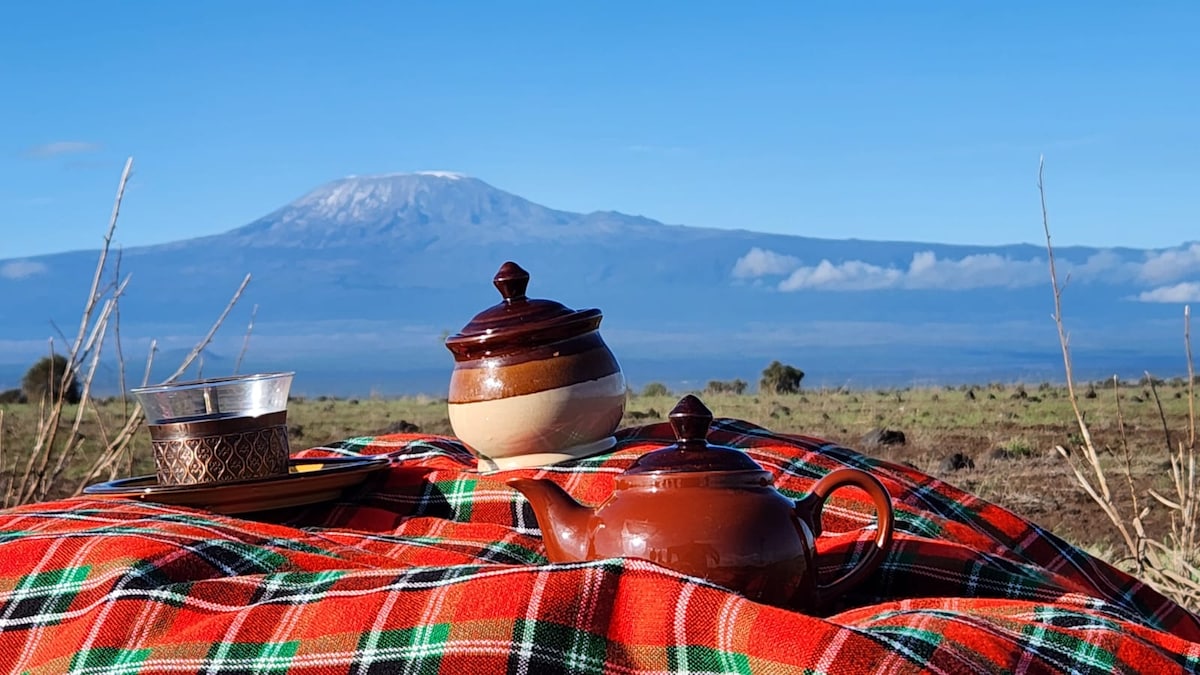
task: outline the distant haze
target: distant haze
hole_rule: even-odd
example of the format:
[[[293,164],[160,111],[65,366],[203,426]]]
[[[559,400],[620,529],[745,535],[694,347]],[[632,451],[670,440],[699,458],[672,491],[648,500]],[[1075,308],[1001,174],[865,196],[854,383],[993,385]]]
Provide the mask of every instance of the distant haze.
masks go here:
[[[536,204],[474,178],[445,171],[345,178],[328,183],[252,223],[222,234],[123,251],[120,271],[133,277],[121,307],[121,333],[128,372],[139,375],[150,339],[159,340],[156,377],[164,376],[205,331],[246,273],[254,275],[248,291],[205,357],[204,375],[227,374],[234,367],[253,305],[259,307],[243,370],[295,369],[297,393],[347,395],[444,394],[452,361],[441,340],[500,299],[490,280],[503,261],[514,260],[531,272],[530,295],[605,311],[601,332],[619,358],[634,389],[656,380],[677,388],[702,388],[707,380],[740,378],[755,384],[763,367],[777,359],[807,371],[806,386],[865,386],[1063,379],[1044,247],[1025,245],[995,247],[826,239],[680,226],[614,212],[572,213]],[[1066,248],[1056,251],[1061,274],[1070,276],[1063,302],[1081,377],[1138,376],[1147,368],[1164,377],[1183,373],[1182,303],[1200,301],[1200,242],[1158,250]],[[92,250],[0,261],[0,389],[17,385],[24,369],[46,352],[49,337],[76,324],[97,255]],[[102,389],[117,389],[115,359],[109,358],[102,374]]]

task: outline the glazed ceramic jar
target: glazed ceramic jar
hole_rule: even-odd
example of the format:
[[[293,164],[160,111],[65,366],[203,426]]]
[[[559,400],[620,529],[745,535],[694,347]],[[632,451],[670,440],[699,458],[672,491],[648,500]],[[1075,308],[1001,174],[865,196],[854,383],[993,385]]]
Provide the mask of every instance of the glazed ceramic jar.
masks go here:
[[[572,310],[557,302],[526,297],[529,274],[514,262],[505,262],[492,280],[503,300],[475,316],[461,331],[445,341],[455,360],[448,396],[449,417],[455,435],[479,455],[479,468],[486,470],[541,466],[591,455],[611,448],[616,443],[612,436],[623,415],[626,396],[626,383],[617,360],[598,333],[603,313],[597,309]]]

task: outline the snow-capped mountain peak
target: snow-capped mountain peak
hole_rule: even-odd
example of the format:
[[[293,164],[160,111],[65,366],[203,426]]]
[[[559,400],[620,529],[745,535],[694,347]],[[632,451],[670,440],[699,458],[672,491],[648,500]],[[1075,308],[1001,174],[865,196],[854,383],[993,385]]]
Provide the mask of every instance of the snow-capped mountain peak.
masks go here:
[[[246,243],[277,246],[313,245],[322,247],[373,238],[382,242],[426,245],[434,240],[503,241],[518,235],[525,237],[551,237],[565,234],[563,227],[577,221],[581,216],[544,207],[460,173],[438,171],[348,176],[322,185],[273,213],[231,233]]]
[[[415,172],[419,175],[450,179],[451,180],[457,180],[469,177],[464,174],[456,172],[437,170],[431,170],[429,171],[421,171]]]

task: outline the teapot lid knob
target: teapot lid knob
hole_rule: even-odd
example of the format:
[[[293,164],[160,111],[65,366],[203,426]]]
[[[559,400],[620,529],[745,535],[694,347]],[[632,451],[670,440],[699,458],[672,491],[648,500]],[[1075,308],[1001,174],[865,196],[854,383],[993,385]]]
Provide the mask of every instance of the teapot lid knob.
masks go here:
[[[657,449],[642,455],[622,475],[656,474],[694,472],[760,471],[764,470],[749,455],[735,448],[709,444],[706,439],[711,424],[714,418],[712,412],[695,396],[689,394],[681,399],[668,415],[676,440],[675,444]]]
[[[493,283],[507,303],[526,299],[526,293],[530,277],[529,273],[515,262],[509,261],[503,264],[493,278]]]
[[[698,397],[688,394],[680,400],[668,415],[669,420],[675,434],[678,446],[694,450],[707,445],[706,440],[709,428],[713,420],[713,413]]]

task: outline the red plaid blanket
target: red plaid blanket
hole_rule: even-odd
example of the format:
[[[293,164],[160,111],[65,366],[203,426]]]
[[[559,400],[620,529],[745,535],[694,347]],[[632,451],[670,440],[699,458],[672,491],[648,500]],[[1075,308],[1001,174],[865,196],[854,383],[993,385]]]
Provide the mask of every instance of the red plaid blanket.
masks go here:
[[[1160,673],[1200,671],[1200,620],[1149,588],[1010,513],[918,472],[810,438],[777,435],[735,420],[717,420],[709,439],[743,448],[774,475],[784,493],[799,497],[816,479],[840,465],[872,470],[896,498],[896,545],[878,572],[826,616],[816,617],[753,603],[712,585],[639,560],[617,559],[575,564],[547,565],[534,516],[521,496],[502,482],[515,474],[550,477],[583,502],[599,503],[610,493],[613,477],[645,451],[674,441],[667,424],[622,430],[610,454],[548,470],[479,475],[469,454],[451,438],[406,436],[352,439],[303,454],[389,454],[396,463],[339,502],[296,510],[285,522],[267,523],[131,501],[74,499],[0,511],[0,663],[18,673],[629,673],[640,672],[743,673],[984,672]],[[827,533],[818,540],[826,575],[860,555],[870,538],[871,509],[848,491],[837,493],[826,509]]]

